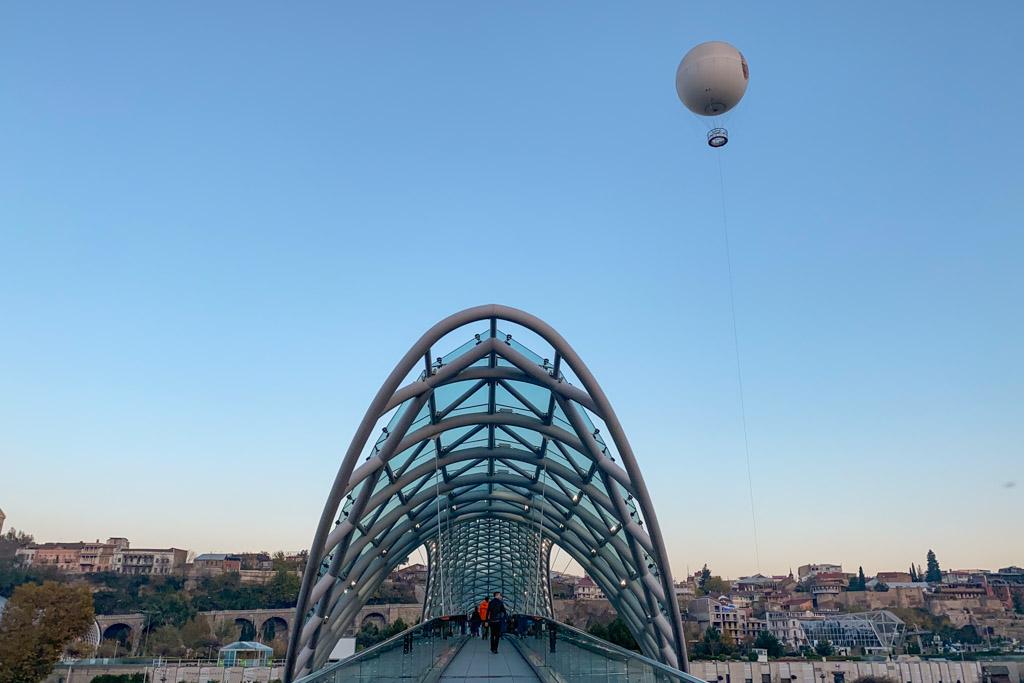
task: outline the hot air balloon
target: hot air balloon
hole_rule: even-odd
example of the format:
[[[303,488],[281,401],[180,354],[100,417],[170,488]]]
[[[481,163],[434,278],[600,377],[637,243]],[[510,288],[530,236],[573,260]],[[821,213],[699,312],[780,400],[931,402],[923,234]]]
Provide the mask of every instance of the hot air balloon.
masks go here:
[[[748,84],[749,74],[747,62],[739,50],[727,43],[718,41],[709,41],[696,46],[687,53],[679,64],[676,75],[676,90],[681,101],[691,112],[702,117],[717,117],[733,109],[743,97]],[[708,144],[713,147],[723,147],[728,141],[728,132],[723,127],[713,127],[708,134]]]

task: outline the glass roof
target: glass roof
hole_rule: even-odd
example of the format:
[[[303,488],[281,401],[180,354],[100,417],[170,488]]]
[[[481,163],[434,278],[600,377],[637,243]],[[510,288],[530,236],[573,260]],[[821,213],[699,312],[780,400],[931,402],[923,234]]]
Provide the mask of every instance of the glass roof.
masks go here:
[[[570,382],[567,363],[556,348],[534,353],[493,319],[460,329],[467,335],[452,352],[440,355],[425,351],[420,364],[394,396],[403,398],[384,414],[380,430],[346,482],[306,605],[309,632],[325,621],[328,629],[316,642],[334,642],[384,578],[422,544],[428,551],[429,576],[424,617],[467,614],[492,591],[501,591],[510,611],[553,617],[548,577],[550,552],[556,545],[582,565],[629,625],[645,653],[665,662],[671,628],[666,619],[674,605],[674,590],[661,577],[638,488],[623,466],[597,404],[588,392]],[[308,655],[316,666],[330,651],[320,644]]]

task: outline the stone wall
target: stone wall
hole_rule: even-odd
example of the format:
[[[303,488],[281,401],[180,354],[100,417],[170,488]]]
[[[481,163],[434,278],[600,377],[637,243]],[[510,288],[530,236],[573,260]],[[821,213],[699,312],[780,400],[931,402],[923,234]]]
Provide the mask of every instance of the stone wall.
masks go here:
[[[262,667],[222,667],[193,664],[189,665],[157,667],[117,666],[113,665],[67,666],[58,666],[50,676],[45,679],[45,683],[90,683],[94,677],[106,674],[116,675],[142,673],[146,675],[146,680],[173,683],[266,683],[283,680],[284,666]]]
[[[573,599],[553,600],[556,620],[565,623],[571,622],[575,627],[585,630],[596,622],[607,624],[618,616],[608,599],[577,600]]]
[[[845,683],[850,683],[860,677],[870,675],[888,678],[899,683],[987,683],[982,671],[994,665],[1007,667],[1009,671],[1009,683],[1021,683],[1021,674],[1018,662],[983,662],[923,661],[916,657],[901,657],[896,661],[882,662],[826,661],[822,662],[798,661],[779,661],[764,663],[701,661],[690,662],[690,673],[695,677],[714,683],[827,683],[834,683],[836,673],[842,673]]]
[[[925,602],[924,593],[920,587],[894,587],[885,592],[865,591],[846,591],[835,598],[834,602],[849,608],[853,606],[861,608],[867,611],[892,608],[925,608]]]

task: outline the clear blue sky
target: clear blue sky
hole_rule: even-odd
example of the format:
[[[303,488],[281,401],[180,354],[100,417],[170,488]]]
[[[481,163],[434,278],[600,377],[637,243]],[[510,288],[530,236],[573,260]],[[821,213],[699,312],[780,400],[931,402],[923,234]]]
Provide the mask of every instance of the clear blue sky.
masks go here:
[[[307,547],[331,480],[365,406],[400,355],[433,321],[469,305],[497,302],[523,308],[552,323],[577,349],[602,383],[630,436],[660,512],[677,577],[704,564],[731,577],[756,571],[729,307],[718,161],[723,162],[762,570],[779,573],[803,562],[832,561],[867,570],[903,569],[933,547],[944,567],[1024,565],[1021,503],[1024,492],[1024,286],[1021,2],[961,3],[455,3],[92,3],[55,6],[8,2],[0,12],[0,501],[10,524],[50,541],[128,535],[136,546],[174,545],[201,551]],[[690,46],[721,39],[739,46],[750,63],[751,85],[730,123],[731,144],[715,153],[673,91],[674,68]]]

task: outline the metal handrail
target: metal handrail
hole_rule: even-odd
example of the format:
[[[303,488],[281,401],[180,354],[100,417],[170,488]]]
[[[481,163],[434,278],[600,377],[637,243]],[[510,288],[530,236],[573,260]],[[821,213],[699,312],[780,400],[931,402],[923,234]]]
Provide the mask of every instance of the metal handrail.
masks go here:
[[[455,637],[458,623],[450,617],[437,617],[416,625],[389,638],[373,645],[352,655],[313,672],[304,677],[295,680],[295,683],[302,683],[302,681],[313,681],[337,669],[349,666],[374,657],[383,652],[393,649],[400,640],[405,641],[418,633],[434,630],[442,631],[439,635],[446,639],[450,637],[443,634],[443,626],[451,626],[453,631],[448,635]],[[407,648],[407,644],[403,642],[402,646]]]
[[[621,661],[633,661],[642,663],[672,680],[683,681],[687,683],[707,683],[701,679],[650,658],[638,652],[629,650],[574,627],[546,617],[529,617],[532,621],[545,623],[549,634],[553,628],[556,640],[559,632],[570,632],[581,642],[574,644],[597,654],[606,655],[610,652],[618,655]]]

